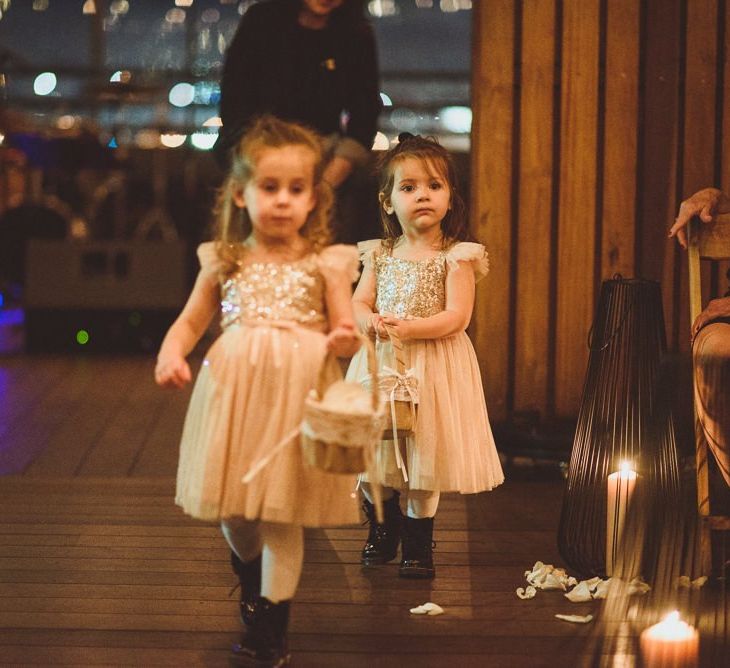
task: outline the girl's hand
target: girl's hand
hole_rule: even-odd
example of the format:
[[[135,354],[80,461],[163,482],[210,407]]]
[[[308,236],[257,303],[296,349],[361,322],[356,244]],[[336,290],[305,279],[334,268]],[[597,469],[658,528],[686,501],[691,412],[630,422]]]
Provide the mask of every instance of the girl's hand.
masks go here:
[[[366,334],[372,339],[387,340],[388,336],[383,325],[383,317],[377,313],[372,313],[367,322]]]
[[[180,388],[184,387],[191,379],[192,375],[188,364],[184,357],[181,356],[165,357],[158,358],[154,373],[155,377],[155,381],[160,387]]]
[[[349,323],[338,326],[328,334],[326,343],[328,352],[332,352],[339,357],[351,357],[358,351],[361,345],[361,341],[353,325]]]
[[[411,333],[411,321],[400,319],[390,316],[384,316],[382,319],[383,324],[386,325],[393,330],[397,337],[402,341],[406,341],[412,338]]]

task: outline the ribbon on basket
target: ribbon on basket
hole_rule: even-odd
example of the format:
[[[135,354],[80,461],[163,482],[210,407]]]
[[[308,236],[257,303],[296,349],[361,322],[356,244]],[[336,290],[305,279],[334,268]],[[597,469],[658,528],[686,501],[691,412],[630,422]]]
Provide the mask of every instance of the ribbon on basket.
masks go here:
[[[396,408],[396,401],[409,402],[410,408],[412,429],[415,429],[417,416],[415,406],[418,402],[418,385],[414,369],[410,368],[402,372],[393,369],[389,366],[384,365],[378,378],[378,389],[384,397],[389,406],[395,460],[405,482],[409,481],[406,464],[403,459],[398,442]],[[373,380],[371,375],[367,375],[362,381],[364,386],[368,387],[372,385]]]

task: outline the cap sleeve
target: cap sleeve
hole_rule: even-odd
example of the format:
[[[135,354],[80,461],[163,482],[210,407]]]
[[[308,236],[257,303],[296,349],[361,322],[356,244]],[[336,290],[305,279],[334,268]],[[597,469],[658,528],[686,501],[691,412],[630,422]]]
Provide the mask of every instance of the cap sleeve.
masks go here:
[[[326,281],[334,281],[345,280],[351,283],[357,281],[359,274],[359,268],[358,251],[355,246],[341,244],[337,244],[325,248],[320,253],[318,257],[318,265],[320,270]]]
[[[382,240],[376,239],[362,241],[357,243],[357,251],[359,252],[360,260],[365,267],[372,268],[373,263],[373,259],[376,253],[382,246]]]
[[[474,271],[476,282],[488,274],[489,268],[489,264],[488,253],[483,245],[475,242],[459,242],[446,252],[446,259],[450,268],[456,268],[460,261],[470,262]]]
[[[223,270],[223,263],[215,248],[215,242],[211,241],[200,244],[197,249],[197,256],[201,267],[201,271],[205,273],[218,274]]]

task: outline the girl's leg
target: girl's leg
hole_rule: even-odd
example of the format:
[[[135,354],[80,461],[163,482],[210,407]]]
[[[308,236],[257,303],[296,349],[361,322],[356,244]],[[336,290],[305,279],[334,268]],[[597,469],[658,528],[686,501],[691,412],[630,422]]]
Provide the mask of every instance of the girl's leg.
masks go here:
[[[304,551],[303,530],[301,526],[273,523],[261,523],[261,532],[263,543],[262,578],[262,595],[274,604],[293,598],[298,585],[302,570]]]
[[[238,557],[243,562],[249,562],[261,555],[262,549],[262,544],[260,528],[258,521],[252,521],[241,518],[231,518],[222,520],[221,527],[223,534],[231,549]]]
[[[261,595],[255,621],[241,643],[234,647],[230,659],[234,665],[251,666],[278,666],[288,664],[289,656],[287,636],[290,602],[297,588],[302,569],[304,551],[302,527],[275,523],[261,522],[258,527],[262,546],[262,576]]]
[[[435,577],[435,570],[433,562],[433,523],[440,496],[439,491],[417,490],[411,490],[408,495],[407,514],[404,524],[402,559],[399,571],[400,577],[411,578],[431,579]]]
[[[421,519],[432,518],[435,516],[440,498],[440,492],[436,491],[420,490],[412,490],[408,492],[407,509],[407,516],[416,519]]]
[[[363,509],[370,527],[369,534],[361,554],[361,564],[367,566],[383,564],[395,559],[400,541],[401,534],[402,516],[399,501],[400,493],[392,488],[388,487],[381,487],[381,497],[383,501],[384,524],[377,523],[375,508],[373,502],[372,485],[364,481],[361,485],[364,498]]]
[[[233,570],[239,578],[240,590],[239,612],[241,620],[247,628],[255,624],[255,618],[258,610],[261,593],[261,561],[262,544],[259,523],[238,518],[230,518],[221,522],[221,526],[223,534],[231,548],[231,562]]]

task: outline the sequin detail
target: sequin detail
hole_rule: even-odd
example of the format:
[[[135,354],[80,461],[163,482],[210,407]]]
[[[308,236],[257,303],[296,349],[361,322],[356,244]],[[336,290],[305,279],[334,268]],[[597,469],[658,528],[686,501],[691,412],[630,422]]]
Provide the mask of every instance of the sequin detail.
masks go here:
[[[221,290],[221,325],[224,329],[243,320],[285,320],[320,329],[325,325],[325,289],[324,280],[318,269],[315,256],[311,255],[295,262],[282,264],[276,263],[254,263],[244,266],[223,282]]]
[[[445,309],[445,288],[446,268],[445,253],[423,260],[407,260],[393,257],[385,252],[374,257],[374,264],[377,284],[376,311],[382,314],[391,314],[399,318],[430,317]]]

